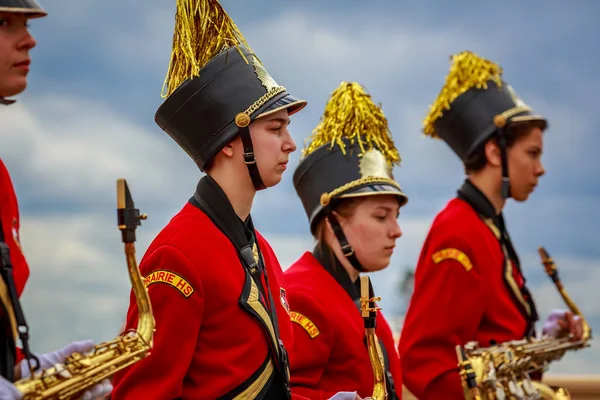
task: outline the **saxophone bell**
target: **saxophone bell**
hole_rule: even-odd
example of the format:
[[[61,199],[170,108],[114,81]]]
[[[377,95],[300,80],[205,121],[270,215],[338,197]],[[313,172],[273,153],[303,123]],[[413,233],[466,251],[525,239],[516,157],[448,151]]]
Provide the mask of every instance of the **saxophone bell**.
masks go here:
[[[65,361],[47,369],[34,373],[29,377],[14,383],[15,387],[21,392],[23,400],[62,400],[78,398],[87,390],[106,379],[111,377],[117,372],[141,360],[147,356],[152,348],[155,323],[149,297],[138,268],[135,253],[135,229],[141,224],[140,220],[146,219],[146,215],[141,215],[135,207],[125,179],[118,179],[117,184],[118,226],[121,231],[125,250],[128,271],[139,312],[137,329],[123,334],[111,341],[96,345],[92,351],[86,354],[74,353],[66,357]]]
[[[462,348],[457,348],[458,364],[466,398],[472,397],[476,399],[476,388],[481,399],[526,398],[535,398],[547,400],[567,400],[572,398],[567,388],[552,387],[544,383],[532,380],[532,374],[546,371],[552,362],[560,360],[567,351],[574,351],[589,347],[589,340],[591,336],[591,330],[585,318],[577,306],[568,295],[560,280],[557,268],[553,260],[541,246],[538,250],[547,275],[551,278],[563,299],[573,314],[579,316],[583,323],[583,334],[581,339],[575,341],[568,337],[557,338],[546,336],[539,339],[532,337],[509,341],[483,348],[475,342],[470,342]]]

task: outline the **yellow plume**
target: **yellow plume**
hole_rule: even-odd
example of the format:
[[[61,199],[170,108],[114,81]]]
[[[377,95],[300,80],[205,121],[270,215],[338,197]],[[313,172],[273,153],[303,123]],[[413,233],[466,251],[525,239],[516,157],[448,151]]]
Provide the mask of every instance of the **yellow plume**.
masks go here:
[[[333,92],[318,126],[314,129],[311,137],[306,140],[312,141],[303,151],[304,157],[326,143],[330,143],[332,147],[337,144],[345,155],[345,145],[342,139],[347,138],[353,143],[358,142],[362,155],[375,146],[385,157],[389,165],[399,164],[401,160],[399,153],[395,146],[388,126],[388,122],[380,106],[376,105],[360,84],[352,82],[342,82],[340,86]]]
[[[491,81],[495,82],[498,87],[502,87],[502,68],[496,64],[477,55],[469,51],[465,51],[451,56],[452,64],[444,86],[435,102],[429,107],[429,111],[423,122],[424,133],[434,138],[438,138],[434,125],[435,121],[443,115],[444,111],[449,110],[452,102],[462,94],[472,88],[487,89],[487,82]]]
[[[162,97],[167,97],[174,91],[187,79],[199,76],[200,69],[218,54],[227,48],[233,46],[244,45],[251,51],[249,46],[239,29],[217,0],[177,0],[172,51],[168,70],[161,93]]]

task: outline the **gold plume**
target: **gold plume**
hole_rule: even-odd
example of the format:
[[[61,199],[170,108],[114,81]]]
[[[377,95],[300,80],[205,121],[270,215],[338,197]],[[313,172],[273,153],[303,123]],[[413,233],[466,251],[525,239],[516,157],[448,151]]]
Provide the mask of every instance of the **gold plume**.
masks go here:
[[[162,88],[161,97],[167,97],[174,91],[187,79],[199,76],[200,69],[214,57],[228,47],[242,45],[251,50],[243,35],[234,22],[217,0],[176,0],[176,11],[172,50],[168,71]]]
[[[487,89],[487,82],[491,81],[495,82],[498,87],[502,86],[501,76],[503,71],[501,67],[491,61],[485,59],[470,51],[464,51],[451,57],[452,64],[444,86],[434,103],[429,107],[429,111],[423,122],[423,130],[425,134],[434,138],[439,138],[435,130],[434,125],[435,121],[442,116],[445,111],[450,109],[451,103],[462,94],[472,88]]]
[[[310,143],[303,151],[303,157],[325,144],[330,143],[332,147],[337,144],[345,155],[345,145],[342,139],[347,138],[353,143],[358,142],[362,155],[375,146],[384,155],[388,165],[400,164],[401,159],[388,127],[388,122],[380,106],[376,105],[360,84],[352,82],[342,82],[340,86],[333,92],[327,104],[323,115],[318,126],[314,129],[311,137],[307,139]]]

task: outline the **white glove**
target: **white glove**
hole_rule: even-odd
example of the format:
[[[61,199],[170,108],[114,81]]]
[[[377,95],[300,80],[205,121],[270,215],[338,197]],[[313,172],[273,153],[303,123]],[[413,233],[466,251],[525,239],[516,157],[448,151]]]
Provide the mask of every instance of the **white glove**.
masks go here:
[[[4,378],[5,377],[0,376],[0,400],[22,400],[22,395],[12,383]]]
[[[40,366],[35,372],[55,366],[61,375],[68,378],[71,374],[65,369],[61,371],[62,364],[68,356],[75,352],[82,353],[88,352],[94,348],[94,344],[92,340],[74,342],[57,351],[40,355],[36,355],[40,362]],[[91,400],[103,397],[111,392],[113,388],[109,380],[105,380],[92,387],[82,394],[81,400]],[[21,363],[21,379],[31,376],[27,361],[23,360]]]
[[[556,309],[550,313],[543,326],[542,334],[556,338],[563,337],[572,334],[577,339],[581,338],[583,328],[581,319],[579,316],[575,316],[569,311]]]
[[[329,399],[327,400],[356,400],[357,398],[357,392],[355,391],[353,392],[339,392],[334,395]]]

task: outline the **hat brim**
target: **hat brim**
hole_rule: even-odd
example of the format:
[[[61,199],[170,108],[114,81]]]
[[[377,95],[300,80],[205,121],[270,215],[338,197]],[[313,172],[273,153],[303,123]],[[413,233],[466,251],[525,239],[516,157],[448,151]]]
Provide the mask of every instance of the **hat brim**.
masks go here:
[[[393,195],[397,196],[401,207],[405,205],[408,201],[408,196],[396,187],[388,184],[382,183],[376,183],[363,186],[357,188],[343,193],[339,198],[347,198],[368,196],[379,195]]]
[[[540,115],[534,115],[528,114],[530,115],[513,116],[515,117],[510,118],[511,123],[520,122],[539,121],[544,123],[547,124],[547,119],[544,117]]]
[[[288,115],[292,115],[296,113],[305,107],[307,103],[307,101],[298,98],[290,94],[286,94],[285,96],[279,99],[269,106],[256,117],[256,119],[264,117],[275,113],[281,110],[288,109]]]
[[[47,14],[47,12],[41,9],[28,8],[22,7],[0,7],[0,12],[14,13],[27,15],[26,16],[31,19],[45,17]]]

